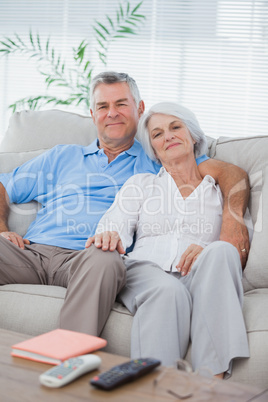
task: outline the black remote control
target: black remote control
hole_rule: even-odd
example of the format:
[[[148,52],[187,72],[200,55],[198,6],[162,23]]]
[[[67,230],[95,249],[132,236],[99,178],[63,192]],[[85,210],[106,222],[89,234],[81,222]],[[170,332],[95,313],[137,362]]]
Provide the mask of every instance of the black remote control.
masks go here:
[[[159,360],[151,358],[141,358],[139,359],[131,360],[128,362],[115,366],[109,370],[91,379],[90,384],[95,386],[104,390],[110,390],[116,387],[134,380],[148,373],[161,364]]]

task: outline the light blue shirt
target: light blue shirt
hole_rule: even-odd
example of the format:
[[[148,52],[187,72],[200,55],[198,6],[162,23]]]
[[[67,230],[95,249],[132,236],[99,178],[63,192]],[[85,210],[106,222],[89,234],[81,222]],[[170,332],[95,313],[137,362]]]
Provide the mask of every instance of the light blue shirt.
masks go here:
[[[135,140],[133,146],[119,155],[112,162],[108,163],[108,159],[103,150],[98,148],[97,139],[87,147],[77,145],[59,145],[31,160],[7,174],[0,174],[0,180],[6,189],[11,203],[25,203],[35,200],[41,204],[41,208],[38,212],[36,218],[29,227],[25,237],[32,242],[77,250],[84,249],[87,238],[94,235],[99,220],[113,202],[116,194],[128,178],[135,174],[148,172],[157,174],[161,166],[149,159],[143,150],[139,142]],[[205,155],[197,159],[198,164],[209,158]]]

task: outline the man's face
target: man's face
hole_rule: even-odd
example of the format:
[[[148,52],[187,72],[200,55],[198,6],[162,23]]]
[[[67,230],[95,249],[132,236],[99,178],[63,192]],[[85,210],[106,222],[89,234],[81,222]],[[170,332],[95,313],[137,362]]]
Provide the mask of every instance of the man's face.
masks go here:
[[[124,82],[119,83],[109,84],[99,84],[95,90],[94,94],[95,100],[95,110],[91,110],[91,114],[98,131],[98,135],[100,146],[118,147],[131,146],[134,140],[134,137],[137,131],[138,121],[144,110],[144,105],[141,100],[139,107],[137,107],[129,88],[128,84]]]

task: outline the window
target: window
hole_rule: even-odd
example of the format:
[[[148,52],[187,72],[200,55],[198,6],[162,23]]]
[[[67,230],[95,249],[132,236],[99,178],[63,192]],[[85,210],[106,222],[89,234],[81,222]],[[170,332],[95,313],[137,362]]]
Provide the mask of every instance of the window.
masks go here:
[[[144,0],[140,12],[146,16],[146,22],[135,37],[116,41],[111,45],[106,70],[126,71],[136,79],[147,108],[160,100],[169,100],[181,103],[193,110],[206,134],[213,137],[263,135],[267,134],[268,118],[268,0]],[[113,17],[118,2],[87,0],[10,0],[6,2],[0,2],[0,36],[12,36],[14,31],[26,39],[30,28],[45,40],[50,34],[53,44],[71,64],[72,57],[72,47],[77,46],[85,38],[90,41],[90,57],[95,66],[94,75],[105,69],[98,59],[95,50],[96,44],[91,27],[95,20],[104,21],[105,13]],[[7,110],[8,105],[22,97],[47,93],[41,76],[36,70],[34,61],[18,55],[7,58],[0,58],[0,132],[4,133],[11,112]],[[86,110],[75,109],[81,114]],[[132,5],[138,2],[131,0]]]

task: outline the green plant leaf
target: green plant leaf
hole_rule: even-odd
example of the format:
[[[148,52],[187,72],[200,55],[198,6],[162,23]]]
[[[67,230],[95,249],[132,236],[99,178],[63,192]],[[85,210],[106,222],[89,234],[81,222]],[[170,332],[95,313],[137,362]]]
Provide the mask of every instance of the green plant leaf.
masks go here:
[[[101,41],[97,38],[97,40],[100,46],[105,50],[107,50],[107,49]]]
[[[123,33],[136,34],[136,32],[132,29],[128,27],[124,26],[120,26],[120,29],[117,31]]]
[[[141,19],[141,18],[146,19],[146,17],[142,15],[138,14],[133,14],[134,17]]]
[[[87,77],[88,81],[90,79],[93,71],[93,69],[91,69],[88,74]],[[89,88],[87,87],[88,92],[89,90]]]
[[[90,64],[90,61],[87,61],[84,66],[84,71],[86,71]]]
[[[61,56],[58,56],[58,59],[56,65],[56,69],[58,69],[60,64],[61,58]]]
[[[106,27],[102,24],[99,22],[96,23],[105,31],[107,35],[110,35],[110,33]]]
[[[131,13],[134,14],[135,14],[135,13],[141,6],[143,2],[142,0],[132,11]]]
[[[141,19],[137,17],[137,18],[133,16],[131,16],[130,15],[129,20],[131,20],[135,21],[140,22]]]
[[[84,40],[80,45],[76,53],[75,59],[81,64],[83,61],[85,52],[87,45],[86,43],[84,46]]]
[[[49,48],[50,38],[48,38],[46,44],[46,53],[48,56],[49,50]]]
[[[37,41],[38,47],[40,51],[41,53],[42,51],[41,42],[40,41],[40,37],[38,33],[37,34]]]
[[[16,32],[15,35],[17,39],[20,43],[21,45],[25,47],[26,46],[24,42],[22,40]]]
[[[136,24],[132,21],[129,20],[125,21],[125,22],[135,27],[138,25]]]
[[[6,43],[2,41],[0,43],[2,43],[2,44],[10,49],[11,49],[11,46]]]
[[[34,49],[35,49],[35,45],[33,39],[32,33],[30,29],[29,35],[30,41]]]
[[[112,28],[114,29],[114,25],[110,17],[106,15],[106,17],[108,20]]]
[[[19,46],[13,41],[9,38],[6,39],[14,46],[17,47]]]
[[[102,38],[104,38],[102,39],[106,41],[106,38],[95,26],[94,28],[95,32]]]

